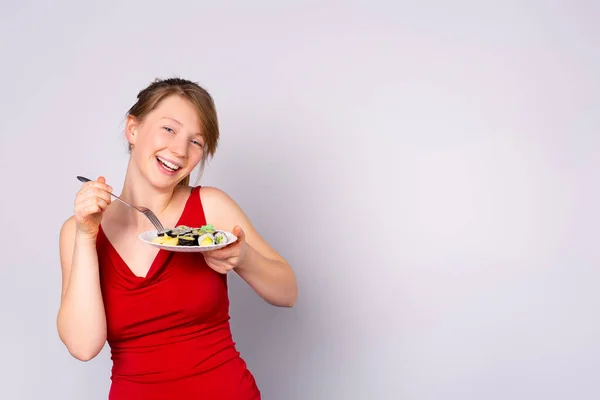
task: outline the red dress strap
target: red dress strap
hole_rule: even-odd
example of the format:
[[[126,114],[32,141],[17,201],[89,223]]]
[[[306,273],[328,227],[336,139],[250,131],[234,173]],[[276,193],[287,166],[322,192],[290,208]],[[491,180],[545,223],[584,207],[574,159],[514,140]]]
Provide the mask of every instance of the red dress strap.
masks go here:
[[[201,200],[200,193],[201,186],[197,186],[192,188],[190,195],[188,199],[185,207],[177,225],[184,225],[192,227],[200,227],[205,224],[206,224],[206,220]]]

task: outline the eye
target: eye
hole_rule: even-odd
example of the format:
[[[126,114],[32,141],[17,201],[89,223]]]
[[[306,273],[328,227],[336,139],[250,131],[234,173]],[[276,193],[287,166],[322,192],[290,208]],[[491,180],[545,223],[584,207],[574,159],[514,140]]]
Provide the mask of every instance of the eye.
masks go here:
[[[203,148],[203,146],[202,142],[201,142],[197,140],[192,140],[192,144],[193,143],[201,148]]]
[[[167,132],[171,133],[175,133],[174,130],[169,127],[165,127],[167,126],[163,127],[163,130],[164,128]]]

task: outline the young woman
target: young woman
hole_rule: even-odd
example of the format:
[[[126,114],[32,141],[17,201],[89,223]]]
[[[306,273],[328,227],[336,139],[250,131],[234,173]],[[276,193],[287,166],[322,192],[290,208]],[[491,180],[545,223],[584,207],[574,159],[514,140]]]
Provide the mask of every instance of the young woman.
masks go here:
[[[239,238],[234,244],[206,253],[185,253],[160,250],[139,240],[138,233],[154,228],[146,217],[123,203],[111,201],[112,187],[101,177],[82,185],[75,198],[73,215],[64,224],[60,232],[60,255],[62,267],[62,293],[57,325],[60,338],[72,355],[83,362],[94,358],[108,341],[113,362],[109,400],[206,399],[241,400],[260,399],[260,393],[252,375],[236,349],[230,330],[228,309],[227,272],[234,271],[266,301],[276,306],[293,307],[297,298],[297,286],[293,269],[257,232],[240,207],[224,191],[211,187],[189,187],[189,174],[215,153],[219,137],[218,122],[213,100],[208,92],[195,83],[181,79],[156,80],[138,94],[137,101],[128,112],[125,133],[130,145],[130,158],[121,197],[132,204],[151,208],[166,228],[181,225],[196,227],[211,223],[216,229],[230,230]]]

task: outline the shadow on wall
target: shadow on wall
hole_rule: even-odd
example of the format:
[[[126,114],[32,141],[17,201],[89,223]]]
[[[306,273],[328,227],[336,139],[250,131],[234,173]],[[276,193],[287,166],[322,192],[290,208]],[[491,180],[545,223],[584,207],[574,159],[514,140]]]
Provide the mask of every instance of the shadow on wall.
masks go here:
[[[287,398],[291,400],[299,385],[297,369],[302,362],[300,358],[302,331],[302,314],[303,302],[300,266],[302,254],[294,244],[299,243],[303,232],[289,228],[309,219],[311,207],[304,203],[305,186],[304,181],[308,181],[307,174],[301,175],[303,170],[283,156],[279,159],[258,158],[250,152],[240,148],[231,152],[236,165],[228,165],[220,178],[226,186],[234,189],[228,190],[249,216],[259,233],[292,264],[295,270],[300,293],[297,304],[292,309],[275,307],[267,303],[254,292],[252,288],[235,273],[229,273],[229,285],[231,324],[233,335],[242,357],[255,377],[265,399]],[[243,177],[260,177],[255,179],[240,179],[239,168],[244,171]],[[281,155],[288,154],[285,148]],[[230,176],[237,181],[228,181]]]

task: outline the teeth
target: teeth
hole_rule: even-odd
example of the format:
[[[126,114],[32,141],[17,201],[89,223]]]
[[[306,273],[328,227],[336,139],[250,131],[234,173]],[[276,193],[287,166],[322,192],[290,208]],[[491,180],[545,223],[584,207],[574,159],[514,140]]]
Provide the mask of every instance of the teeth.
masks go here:
[[[159,157],[156,158],[165,166],[174,171],[178,170],[180,167],[170,162]]]

